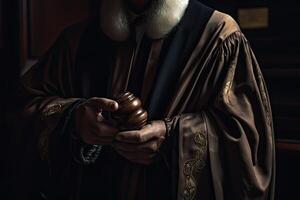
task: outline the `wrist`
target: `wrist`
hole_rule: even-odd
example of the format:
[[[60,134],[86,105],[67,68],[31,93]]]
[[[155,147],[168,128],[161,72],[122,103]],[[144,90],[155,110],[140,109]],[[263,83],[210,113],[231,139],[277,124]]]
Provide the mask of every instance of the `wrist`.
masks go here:
[[[159,146],[158,155],[160,155],[156,157],[156,161],[161,161],[165,163],[168,169],[170,169],[169,158],[169,156],[171,148],[171,140],[172,140],[170,136],[171,136],[172,126],[172,121],[170,118],[166,118],[159,121],[161,122],[161,126],[163,126],[164,132],[163,140],[161,142]]]
[[[72,125],[73,131],[73,136],[77,138],[82,144],[86,144],[84,141],[84,133],[86,132],[85,129],[84,123],[85,113],[84,113],[86,109],[85,106],[88,100],[84,99],[80,101],[74,109],[73,116],[72,114],[73,122],[73,127]]]
[[[170,118],[164,118],[163,121],[166,128],[166,137],[169,137],[171,135],[172,129],[173,120]]]
[[[73,109],[72,118],[72,127],[70,137],[71,135],[72,150],[71,150],[73,155],[72,155],[75,161],[81,164],[91,164],[95,162],[101,153],[102,147],[101,145],[90,145],[85,143],[82,137],[80,129],[82,111],[82,105],[86,103],[87,99],[81,99],[75,106]]]

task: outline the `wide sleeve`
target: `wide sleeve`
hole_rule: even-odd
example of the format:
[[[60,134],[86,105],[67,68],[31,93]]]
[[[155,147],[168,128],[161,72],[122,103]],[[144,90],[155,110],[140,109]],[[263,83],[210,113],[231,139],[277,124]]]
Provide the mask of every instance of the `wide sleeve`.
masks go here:
[[[180,114],[169,121],[169,130],[173,139],[173,149],[177,147],[176,154],[177,164],[175,168],[177,172],[177,199],[184,199],[239,199],[273,199],[274,175],[274,140],[272,124],[272,115],[266,87],[259,66],[247,40],[241,32],[235,32],[222,41],[208,63],[206,73],[202,77],[201,86],[196,87],[199,95],[190,104],[195,103],[190,110],[195,112]],[[209,100],[204,101],[205,97]]]
[[[18,97],[16,127],[16,139],[14,139],[14,173],[16,177],[15,189],[19,191],[15,195],[36,194],[40,194],[47,195],[53,193],[48,190],[52,188],[55,192],[63,189],[58,190],[62,186],[57,182],[66,182],[70,183],[75,182],[76,176],[71,177],[72,171],[77,170],[76,164],[73,160],[70,145],[74,144],[69,133],[70,125],[72,121],[72,112],[77,105],[82,99],[76,97],[73,89],[74,85],[74,49],[67,38],[65,31],[61,35],[50,50],[33,66],[22,74],[20,80],[20,87],[17,96]],[[72,186],[64,189],[64,193],[68,193]],[[56,177],[61,180],[52,180]],[[64,172],[64,176],[60,175]]]
[[[241,34],[238,38],[233,38],[231,42],[234,47],[231,54],[232,58],[229,59],[229,68],[227,72],[220,91],[215,99],[213,107],[207,113],[207,121],[209,148],[211,167],[216,194],[220,189],[220,196],[226,198],[232,196],[232,199],[273,199],[275,152],[274,137],[271,111],[269,98],[264,80],[258,64],[248,42]],[[222,151],[223,156],[221,157],[221,153],[215,150]],[[225,170],[222,172],[217,168]],[[233,48],[228,44],[228,48]]]
[[[77,98],[74,98],[73,84],[74,80],[73,72],[74,66],[73,62],[74,58],[72,50],[66,39],[64,34],[62,34],[55,44],[39,62],[24,73],[21,78],[20,96],[19,98],[21,106],[21,118],[23,123],[28,125],[26,129],[34,135],[37,140],[37,144],[38,150],[42,159],[48,159],[50,136],[58,126],[59,122],[65,118],[67,119],[67,111],[75,105],[81,99]]]

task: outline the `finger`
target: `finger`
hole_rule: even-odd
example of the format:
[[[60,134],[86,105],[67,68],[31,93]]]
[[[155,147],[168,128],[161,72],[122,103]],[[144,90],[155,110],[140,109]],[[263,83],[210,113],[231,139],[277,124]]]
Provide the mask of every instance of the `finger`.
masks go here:
[[[119,107],[117,102],[113,100],[105,98],[102,98],[94,97],[90,99],[89,99],[87,103],[90,106],[97,109],[102,109],[104,111],[113,112],[118,110],[118,106]]]
[[[139,132],[141,131],[137,131],[133,130],[135,131],[129,131],[119,132],[116,137],[116,141],[122,142],[125,143],[139,143],[140,140],[141,142],[141,134]]]
[[[111,137],[115,137],[118,132],[118,129],[110,125],[105,121],[104,121],[100,123],[94,123],[93,126],[92,131],[93,129],[93,133],[99,137],[103,137],[107,136]]]
[[[132,152],[136,152],[137,150],[137,149],[136,145],[134,145],[127,143],[122,143],[117,141],[113,141],[112,145],[115,150],[117,151]]]
[[[149,129],[150,126],[146,125],[148,126],[144,126],[146,127],[140,130],[130,131],[119,132],[117,136],[116,135],[116,140],[121,142],[128,143],[144,143],[156,137],[158,137],[157,136],[156,132],[152,131],[150,127]]]

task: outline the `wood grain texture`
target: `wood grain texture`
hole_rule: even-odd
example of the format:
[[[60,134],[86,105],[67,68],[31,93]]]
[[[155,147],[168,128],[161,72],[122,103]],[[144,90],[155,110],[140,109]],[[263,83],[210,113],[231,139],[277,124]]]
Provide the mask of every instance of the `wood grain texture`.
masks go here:
[[[86,0],[29,0],[28,4],[29,16],[28,14],[29,28],[29,37],[30,45],[29,43],[30,52],[29,50],[30,57],[38,57],[44,54],[45,52],[53,43],[64,28],[74,23],[82,21],[88,18],[91,14],[91,8],[90,1]]]
[[[118,103],[119,104],[119,108],[117,112],[113,113],[113,117],[117,122],[121,128],[119,129],[124,130],[131,130],[140,129],[146,125],[147,123],[148,116],[147,111],[142,108],[142,104],[139,98],[135,97],[132,93],[128,92],[124,92],[126,93],[120,95],[115,99]]]
[[[296,152],[300,153],[300,142],[295,141],[291,141],[277,140],[276,143],[276,149],[279,151],[289,151]]]

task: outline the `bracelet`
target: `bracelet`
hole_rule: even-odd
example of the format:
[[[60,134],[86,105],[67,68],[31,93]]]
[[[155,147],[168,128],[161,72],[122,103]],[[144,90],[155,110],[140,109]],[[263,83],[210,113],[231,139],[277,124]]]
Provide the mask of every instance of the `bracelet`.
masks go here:
[[[102,149],[102,146],[100,145],[85,145],[80,148],[80,157],[81,161],[85,164],[91,164],[95,162],[100,154]]]

